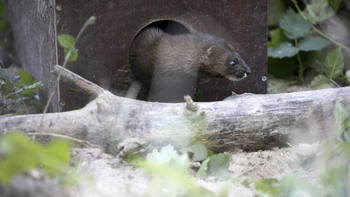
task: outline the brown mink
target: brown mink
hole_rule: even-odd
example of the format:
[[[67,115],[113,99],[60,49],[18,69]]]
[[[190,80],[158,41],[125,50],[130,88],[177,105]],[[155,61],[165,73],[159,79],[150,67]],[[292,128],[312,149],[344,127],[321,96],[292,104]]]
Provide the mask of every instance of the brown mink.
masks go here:
[[[163,102],[182,102],[184,95],[191,95],[195,92],[196,82],[200,79],[217,77],[222,78],[226,78],[232,81],[237,81],[246,77],[250,74],[251,70],[241,58],[234,48],[224,40],[208,34],[200,33],[196,33],[176,35],[170,35],[157,28],[148,28],[141,31],[134,40],[130,48],[129,61],[133,75],[142,83],[142,87],[149,91],[149,100]]]

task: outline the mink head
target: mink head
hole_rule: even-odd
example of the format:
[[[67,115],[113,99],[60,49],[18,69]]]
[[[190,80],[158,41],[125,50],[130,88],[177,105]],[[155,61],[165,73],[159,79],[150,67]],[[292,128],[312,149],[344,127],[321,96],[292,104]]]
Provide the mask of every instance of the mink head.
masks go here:
[[[232,81],[238,81],[248,76],[251,72],[250,68],[247,65],[240,57],[236,50],[229,44],[225,40],[212,36],[215,42],[208,42],[204,48],[205,50],[201,56],[201,64],[200,71],[203,75],[208,76],[216,76],[228,79]]]

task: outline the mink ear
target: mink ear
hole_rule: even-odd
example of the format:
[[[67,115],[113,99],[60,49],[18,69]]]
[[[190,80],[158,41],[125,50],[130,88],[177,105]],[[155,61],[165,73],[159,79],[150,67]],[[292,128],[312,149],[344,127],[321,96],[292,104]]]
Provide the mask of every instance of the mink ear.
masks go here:
[[[206,50],[205,55],[208,57],[212,54],[213,46],[211,46]]]
[[[213,46],[210,46],[201,57],[201,62],[202,62],[207,65],[211,64],[210,63],[210,57],[212,54]]]

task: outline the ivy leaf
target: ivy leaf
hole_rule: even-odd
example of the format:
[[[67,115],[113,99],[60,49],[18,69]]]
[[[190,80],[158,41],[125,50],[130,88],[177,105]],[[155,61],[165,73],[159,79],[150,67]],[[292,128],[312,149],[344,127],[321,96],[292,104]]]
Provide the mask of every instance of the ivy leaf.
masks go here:
[[[321,89],[334,88],[334,85],[329,82],[329,78],[328,78],[322,74],[319,74],[321,75],[316,76],[311,83],[311,88],[315,90],[316,89]]]
[[[338,77],[343,73],[344,65],[343,58],[340,50],[339,49],[335,49],[333,50],[327,54],[325,61],[325,73],[330,79],[333,78],[333,79]]]
[[[331,42],[323,38],[319,37],[309,37],[302,40],[301,40],[298,46],[299,50],[304,51],[320,50],[321,49],[326,46],[330,44]]]
[[[337,135],[339,137],[341,137],[344,131],[350,130],[350,126],[349,117],[348,113],[346,111],[340,103],[338,100],[335,106],[334,112],[335,120],[333,130]]]
[[[192,161],[196,162],[197,161],[202,161],[206,159],[208,155],[208,152],[206,148],[203,144],[198,144],[194,145],[190,147],[186,148],[180,151],[184,153],[187,152],[192,152],[194,155]]]
[[[298,53],[298,49],[293,46],[291,45],[293,44],[286,42],[284,42],[277,45],[278,46],[273,46],[268,48],[268,56],[271,57],[278,58],[291,57],[297,54]]]
[[[296,39],[304,36],[310,29],[312,25],[313,24],[309,21],[303,19],[300,15],[296,13],[290,8],[286,13],[280,21],[279,26],[284,30],[284,34],[289,38],[292,39]]]
[[[230,154],[226,154],[220,153],[221,154],[216,154],[210,157],[210,160],[208,164],[207,176],[214,176],[222,180],[226,180],[229,178],[229,174],[227,170],[227,169],[229,165],[231,155]]]
[[[66,34],[60,34],[62,35],[58,35],[57,38],[59,43],[62,47],[66,49],[70,49],[75,43],[75,40],[73,36]]]

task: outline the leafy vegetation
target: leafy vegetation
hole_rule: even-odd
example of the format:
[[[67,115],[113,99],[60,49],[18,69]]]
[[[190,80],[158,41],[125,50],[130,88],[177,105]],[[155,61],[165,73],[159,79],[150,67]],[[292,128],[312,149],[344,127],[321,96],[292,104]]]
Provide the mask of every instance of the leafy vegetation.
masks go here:
[[[24,71],[19,69],[18,71],[18,75],[9,72],[5,69],[0,68],[0,83],[1,95],[6,98],[10,98],[16,102],[23,102],[24,106],[25,106],[24,100],[33,101],[34,101],[39,99],[35,92],[38,88],[39,89],[43,87],[43,85],[41,81],[37,82],[32,75]]]
[[[10,180],[14,175],[19,174],[25,171],[41,166],[51,177],[58,174],[64,175],[64,169],[67,168],[70,160],[70,145],[65,141],[55,141],[45,146],[37,142],[31,141],[26,138],[23,134],[12,132],[1,137],[0,140],[0,167],[1,171],[0,176],[0,182],[5,185],[9,184]]]
[[[347,196],[350,192],[348,185],[349,180],[348,179],[350,156],[350,126],[349,115],[339,102],[337,102],[334,111],[335,119],[333,131],[334,131],[334,135],[321,144],[319,149],[321,173],[319,175],[319,182],[312,184],[304,180],[299,179],[296,175],[285,175],[280,181],[276,179],[265,179],[254,181],[246,181],[246,183],[254,182],[256,186],[255,188],[260,196],[268,196],[272,197],[281,196],[298,196],[308,194],[312,196]]]
[[[268,43],[268,72],[279,78],[284,78],[298,73],[298,82],[303,82],[306,69],[311,70],[313,79],[311,83],[312,89],[318,89],[335,87],[339,87],[339,83],[343,80],[345,84],[349,84],[348,80],[342,77],[344,66],[342,54],[340,49],[350,53],[349,48],[333,40],[317,29],[315,25],[333,16],[339,7],[341,0],[320,0],[304,1],[305,10],[301,10],[297,1],[292,0],[293,4],[288,10],[285,5],[281,0],[269,0],[269,21],[268,23],[270,27],[276,27],[270,31],[270,40]],[[318,60],[318,51],[332,43],[340,47],[329,52],[324,60]],[[297,12],[292,9],[293,7]]]
[[[197,174],[197,177],[207,177],[212,176],[222,180],[226,180],[230,177],[227,170],[231,155],[223,154],[214,154],[206,149],[203,145],[198,144],[182,150],[180,151],[184,154],[179,155],[172,145],[164,146],[160,151],[154,150],[146,156],[146,160],[132,158],[131,162],[137,166],[146,170],[151,173],[153,177],[148,186],[145,196],[155,196],[153,195],[162,196],[168,195],[177,196],[217,196],[210,191],[202,187],[198,187],[195,183],[188,175],[190,167],[188,154],[189,152],[193,155],[191,161],[201,161],[202,164]],[[225,196],[227,195],[225,190],[218,196]]]

